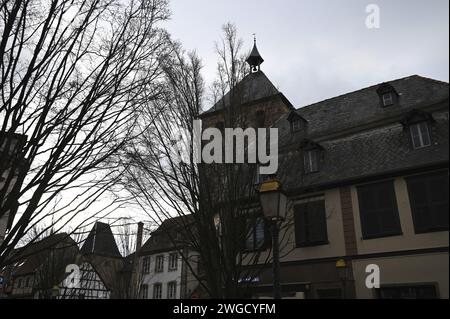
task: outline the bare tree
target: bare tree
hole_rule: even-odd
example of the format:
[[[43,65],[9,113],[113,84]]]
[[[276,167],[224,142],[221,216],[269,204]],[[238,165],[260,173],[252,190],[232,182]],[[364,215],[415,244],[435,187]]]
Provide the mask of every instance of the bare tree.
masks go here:
[[[256,173],[257,165],[239,164],[196,163],[195,152],[185,153],[195,142],[194,120],[199,119],[204,97],[204,85],[201,75],[201,62],[195,53],[185,53],[176,43],[173,50],[164,66],[164,98],[147,102],[148,111],[144,112],[139,125],[139,138],[126,148],[119,160],[126,169],[121,180],[130,194],[159,226],[165,219],[172,218],[174,225],[166,235],[178,250],[187,266],[210,297],[219,298],[240,297],[244,286],[251,283],[263,265],[270,261],[270,254],[265,252],[268,237],[254,237],[259,225],[265,226],[261,221],[260,208],[257,200]],[[245,93],[238,85],[248,70],[241,52],[242,41],[237,38],[236,28],[228,23],[223,29],[225,34],[222,44],[217,46],[219,55],[218,79],[213,86],[213,94],[223,95],[220,120],[227,128],[246,127],[249,123],[243,107],[242,97]],[[200,258],[193,258],[187,251],[197,252]],[[197,270],[200,262],[202,272]],[[155,117],[155,110],[161,111]]]
[[[17,211],[15,222],[0,245],[0,265],[23,236],[35,225],[45,221],[56,232],[67,223],[80,219],[92,221],[86,211],[91,204],[104,196],[109,187],[115,183],[113,175],[124,168],[113,165],[108,159],[132,139],[144,99],[147,103],[160,95],[160,57],[165,56],[167,49],[167,34],[158,25],[169,17],[167,0],[134,0],[127,2],[116,0],[53,0],[49,1],[29,0],[22,1],[2,0],[0,4],[0,95],[0,175],[3,181],[0,185],[0,218]],[[111,207],[95,208],[104,215],[113,206],[121,206],[118,196],[107,203]]]

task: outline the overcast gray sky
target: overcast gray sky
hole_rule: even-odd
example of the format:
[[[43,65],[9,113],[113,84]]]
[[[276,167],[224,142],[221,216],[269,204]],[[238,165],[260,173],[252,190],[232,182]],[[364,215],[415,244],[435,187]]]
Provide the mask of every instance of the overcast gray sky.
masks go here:
[[[229,21],[235,23],[245,43],[245,49],[251,49],[253,32],[257,34],[259,50],[265,61],[261,68],[271,80],[297,108],[302,106],[378,83],[414,74],[449,81],[449,0],[382,0],[378,1],[348,0],[171,0],[172,19],[167,26],[175,38],[181,41],[186,49],[195,49],[203,59],[205,80],[209,83],[214,78],[216,61],[214,42],[220,39],[222,24]],[[377,4],[380,9],[380,29],[368,29],[365,24],[367,15],[366,6],[370,4]]]

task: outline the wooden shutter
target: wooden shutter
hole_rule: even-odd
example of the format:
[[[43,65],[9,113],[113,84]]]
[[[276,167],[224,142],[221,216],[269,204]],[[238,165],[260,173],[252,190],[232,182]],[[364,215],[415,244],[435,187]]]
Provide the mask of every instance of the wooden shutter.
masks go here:
[[[447,230],[449,226],[449,212],[448,195],[449,189],[448,184],[448,171],[412,177],[407,179],[408,191],[413,217],[415,229],[416,233],[420,233],[443,230]]]
[[[308,208],[309,230],[309,240],[311,244],[323,244],[328,242],[326,222],[325,201],[320,201],[308,202]]]
[[[364,239],[381,237],[386,236],[397,235],[401,233],[401,229],[395,194],[394,186],[392,181],[373,184],[358,187],[358,195],[362,230]]]
[[[319,201],[313,201],[295,205],[294,210],[296,246],[307,246],[324,244],[328,243],[326,220],[325,203],[324,199]]]
[[[294,215],[295,231],[295,235],[296,245],[298,246],[302,246],[306,245],[308,236],[307,233],[306,220],[305,220],[307,212],[307,207],[306,203],[304,204],[299,204],[294,206]]]

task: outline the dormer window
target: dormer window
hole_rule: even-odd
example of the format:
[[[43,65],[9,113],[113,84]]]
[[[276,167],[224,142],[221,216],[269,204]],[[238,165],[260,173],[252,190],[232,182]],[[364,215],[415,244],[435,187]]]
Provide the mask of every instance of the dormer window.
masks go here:
[[[290,127],[291,133],[294,133],[307,130],[306,129],[307,121],[301,116],[295,112],[291,112],[291,114],[287,118],[290,124]]]
[[[393,98],[392,93],[386,93],[382,95],[383,105],[384,106],[386,107],[387,106],[393,105]]]
[[[431,124],[434,120],[430,113],[418,110],[413,110],[409,112],[402,122],[404,128],[408,130],[410,136],[413,149],[418,149],[426,147],[431,146],[432,142],[431,131]]]
[[[320,169],[320,162],[323,148],[318,144],[312,141],[308,140],[303,140],[301,147],[303,151],[303,161],[304,173],[307,174],[318,172]]]
[[[410,127],[410,131],[412,142],[414,149],[417,149],[429,146],[431,145],[431,141],[428,124],[427,122],[418,122],[420,123],[412,124]]]
[[[296,132],[301,130],[302,126],[302,124],[301,120],[297,119],[295,121],[294,119],[291,123],[292,128],[292,132]]]
[[[398,98],[399,96],[394,87],[387,83],[383,83],[378,87],[377,92],[378,95],[380,100],[380,103],[382,107],[386,107],[394,105],[398,103]]]
[[[304,151],[304,170],[306,174],[311,173],[317,172],[319,170],[318,167],[318,150],[316,149],[310,149],[312,150],[308,150]]]

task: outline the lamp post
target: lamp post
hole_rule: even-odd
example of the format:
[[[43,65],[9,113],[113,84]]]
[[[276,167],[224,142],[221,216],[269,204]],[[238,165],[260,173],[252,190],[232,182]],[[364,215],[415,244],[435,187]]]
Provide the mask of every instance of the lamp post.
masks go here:
[[[259,190],[260,196],[260,201],[264,216],[267,221],[270,222],[270,226],[272,237],[273,263],[273,293],[274,299],[281,299],[280,272],[279,249],[279,223],[285,219],[286,211],[287,198],[281,188],[281,183],[277,180],[270,180],[262,183]]]
[[[346,299],[346,282],[348,275],[348,268],[345,260],[343,259],[339,259],[336,263],[336,267],[338,274],[339,277],[342,283],[343,295],[342,293],[343,299]]]

